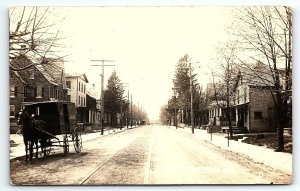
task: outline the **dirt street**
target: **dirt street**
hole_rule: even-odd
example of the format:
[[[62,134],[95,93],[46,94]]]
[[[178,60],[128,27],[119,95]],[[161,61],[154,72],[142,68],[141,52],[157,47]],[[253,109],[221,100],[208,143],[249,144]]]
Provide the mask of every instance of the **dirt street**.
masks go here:
[[[70,152],[67,156],[63,156],[62,149],[57,151],[46,158],[35,159],[30,163],[25,163],[23,158],[11,159],[11,183],[18,185],[106,185],[115,184],[113,185],[131,184],[236,184],[271,184],[291,183],[292,177],[279,171],[263,165],[255,163],[246,157],[229,151],[225,151],[207,142],[192,136],[192,135],[177,131],[164,126],[156,126],[144,126],[109,135],[96,137],[85,141],[83,136],[83,147],[81,153],[77,153],[70,147]]]

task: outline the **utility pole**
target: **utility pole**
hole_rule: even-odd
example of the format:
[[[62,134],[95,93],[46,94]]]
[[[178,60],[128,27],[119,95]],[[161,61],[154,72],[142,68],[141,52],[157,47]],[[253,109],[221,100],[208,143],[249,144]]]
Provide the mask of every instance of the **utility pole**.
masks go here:
[[[174,121],[176,129],[177,129],[177,99],[175,94],[175,120]]]
[[[194,118],[193,103],[193,85],[192,72],[193,66],[192,68],[192,63],[190,60],[189,62],[189,66],[184,68],[188,68],[190,71],[190,86],[191,100],[191,104],[190,102],[191,108],[190,108],[191,110],[191,124],[192,134],[194,134]],[[192,62],[194,63],[198,63],[200,62]]]
[[[173,91],[174,95],[175,107],[175,117],[174,121],[176,129],[178,128],[178,123],[177,114],[178,116],[177,109],[177,90],[181,88],[177,87],[173,87],[175,88],[172,88],[174,92]],[[174,80],[173,81],[174,83]]]
[[[121,125],[120,130],[122,130],[123,126],[123,95],[122,95],[120,107],[121,107],[120,110],[121,114],[120,115],[120,123]],[[128,87],[129,84],[127,83],[121,83],[123,88],[126,87]],[[128,90],[129,92],[129,89]]]
[[[104,67],[107,66],[116,66],[114,65],[104,65],[104,62],[114,62],[114,60],[107,60],[101,59],[103,60],[92,60],[90,61],[102,62],[102,64],[100,65],[90,65],[93,66],[101,66],[102,68],[102,74],[100,74],[101,78],[101,87],[100,104],[101,117],[100,119],[101,131],[101,135],[105,134],[104,133],[104,126],[103,128],[104,124],[103,125],[104,121],[104,108],[105,110],[104,103]]]
[[[132,117],[132,103],[133,105],[132,98],[132,93],[131,95],[131,100],[130,105],[131,109],[130,113],[130,117],[131,129],[133,124]]]
[[[191,100],[191,122],[192,134],[194,134],[194,119],[193,104],[193,88],[192,73],[192,69],[191,62],[189,63],[190,73],[190,84]]]
[[[127,114],[127,118],[126,122],[127,128],[128,130],[129,122],[129,102],[130,104],[129,97],[129,88],[127,92],[128,93],[127,96],[128,101]]]

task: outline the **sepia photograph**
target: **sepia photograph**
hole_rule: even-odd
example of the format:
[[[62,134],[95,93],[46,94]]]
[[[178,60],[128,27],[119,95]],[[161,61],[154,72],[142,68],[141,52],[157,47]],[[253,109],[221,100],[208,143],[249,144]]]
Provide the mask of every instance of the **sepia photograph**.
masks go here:
[[[8,10],[9,36],[8,50],[9,86],[9,182],[12,186],[37,185],[95,185],[100,186],[127,185],[290,185],[293,181],[293,136],[292,101],[293,8],[289,5],[254,5],[250,6],[10,6]]]

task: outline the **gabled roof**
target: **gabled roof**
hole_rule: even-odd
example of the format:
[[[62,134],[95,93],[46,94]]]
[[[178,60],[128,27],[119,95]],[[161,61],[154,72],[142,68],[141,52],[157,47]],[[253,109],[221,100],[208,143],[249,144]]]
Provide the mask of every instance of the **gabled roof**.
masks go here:
[[[54,85],[58,85],[55,80],[47,71],[44,66],[40,65],[37,65],[36,67],[43,75],[47,80],[48,82]]]
[[[29,84],[29,74],[30,74],[29,70],[33,68],[36,68],[45,78],[48,82],[54,85],[61,85],[66,88],[66,85],[64,77],[64,65],[62,59],[55,59],[47,58],[43,60],[48,63],[43,64],[35,65],[25,70],[17,71],[14,72],[17,76],[21,78],[23,82]],[[27,66],[33,63],[33,62],[26,57],[24,56],[19,56],[18,58],[13,61],[14,62],[13,64],[18,67],[22,67]],[[43,62],[40,60],[35,60],[36,63]]]
[[[45,60],[49,63],[46,64],[38,65],[36,67],[51,84],[58,85],[62,85],[64,89],[66,88],[66,84],[64,74],[64,67],[63,60],[61,59],[54,59],[48,58]]]
[[[86,83],[90,83],[89,82],[87,78],[85,73],[82,74],[78,73],[66,73],[65,76],[66,78],[70,78],[79,77],[83,79]]]
[[[269,86],[274,86],[274,82],[273,75],[269,67],[261,62],[259,60],[254,67],[240,68],[240,71],[238,76],[237,77],[237,82],[243,82],[241,83],[246,84],[249,86],[266,86],[271,87]]]

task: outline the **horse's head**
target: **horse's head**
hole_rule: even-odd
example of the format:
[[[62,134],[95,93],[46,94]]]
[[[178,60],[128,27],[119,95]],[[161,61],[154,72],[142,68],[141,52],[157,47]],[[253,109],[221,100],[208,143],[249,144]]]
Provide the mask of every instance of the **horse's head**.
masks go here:
[[[20,125],[25,121],[30,119],[30,115],[29,115],[28,111],[24,110],[22,111],[20,111],[18,119],[17,124]]]

